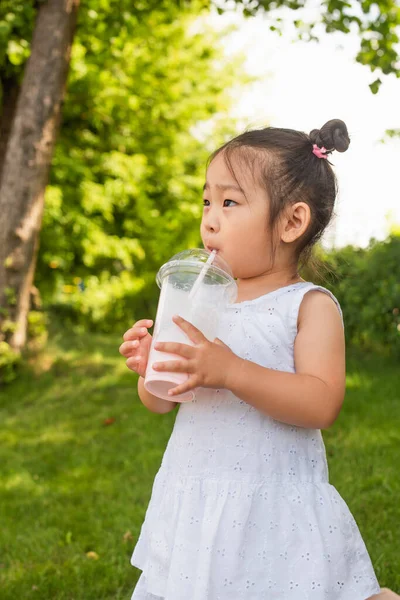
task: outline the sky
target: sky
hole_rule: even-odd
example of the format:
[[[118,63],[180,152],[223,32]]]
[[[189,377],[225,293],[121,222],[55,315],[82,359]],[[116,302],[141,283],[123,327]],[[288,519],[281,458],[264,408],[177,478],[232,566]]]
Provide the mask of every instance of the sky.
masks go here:
[[[238,28],[223,40],[224,53],[228,57],[242,51],[246,54],[245,68],[248,73],[257,77],[258,82],[247,85],[239,94],[235,91],[232,116],[239,119],[241,130],[269,125],[298,129],[308,133],[334,117],[344,120],[348,128],[351,140],[350,148],[344,153],[335,152],[331,158],[340,185],[336,208],[336,217],[324,237],[323,245],[339,247],[348,244],[367,246],[371,238],[383,239],[388,235],[390,225],[400,224],[400,138],[381,143],[386,129],[400,129],[400,80],[393,75],[380,77],[383,81],[378,95],[373,95],[368,85],[378,77],[366,67],[355,62],[355,58],[359,45],[358,35],[321,33],[320,43],[295,41],[295,28],[288,23],[281,37],[268,30],[268,18],[262,15],[246,19],[237,13],[214,14],[209,21],[217,30],[233,22]]]

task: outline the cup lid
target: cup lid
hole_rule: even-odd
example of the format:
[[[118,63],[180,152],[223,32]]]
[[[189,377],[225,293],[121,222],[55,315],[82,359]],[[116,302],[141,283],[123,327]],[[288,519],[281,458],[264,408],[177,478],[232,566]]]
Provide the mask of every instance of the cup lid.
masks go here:
[[[161,288],[162,282],[165,276],[180,271],[186,271],[195,274],[200,273],[204,265],[207,261],[211,253],[208,249],[195,248],[193,249],[185,250],[175,255],[166,263],[159,270],[156,277],[157,284]],[[223,258],[217,254],[208,269],[207,273],[207,277],[215,277],[223,285],[231,285],[236,292],[237,285],[233,277],[231,269],[227,262]]]

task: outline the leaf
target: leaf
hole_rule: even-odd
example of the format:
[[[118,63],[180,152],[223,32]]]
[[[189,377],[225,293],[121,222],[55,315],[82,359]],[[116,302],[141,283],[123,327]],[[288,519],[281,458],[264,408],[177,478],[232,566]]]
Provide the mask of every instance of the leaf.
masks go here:
[[[369,85],[370,88],[373,94],[376,94],[379,90],[380,85],[381,85],[382,82],[379,78],[370,84]]]

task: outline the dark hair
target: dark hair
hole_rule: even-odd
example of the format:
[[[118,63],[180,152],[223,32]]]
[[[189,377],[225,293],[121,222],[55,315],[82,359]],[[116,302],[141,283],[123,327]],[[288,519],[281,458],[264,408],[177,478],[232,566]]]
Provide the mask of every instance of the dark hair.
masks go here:
[[[296,247],[297,257],[304,264],[310,256],[312,248],[322,235],[332,218],[337,189],[337,181],[330,162],[326,159],[318,158],[313,152],[314,143],[320,148],[325,148],[328,155],[334,150],[345,152],[351,142],[345,123],[337,118],[327,122],[320,130],[314,129],[309,134],[291,129],[268,127],[258,130],[247,131],[229,141],[219,148],[209,157],[208,165],[222,151],[228,167],[236,180],[231,160],[232,156],[245,163],[257,182],[265,188],[270,199],[270,227],[272,228],[285,207],[299,201],[306,202],[311,210],[311,221],[307,230],[300,239]]]

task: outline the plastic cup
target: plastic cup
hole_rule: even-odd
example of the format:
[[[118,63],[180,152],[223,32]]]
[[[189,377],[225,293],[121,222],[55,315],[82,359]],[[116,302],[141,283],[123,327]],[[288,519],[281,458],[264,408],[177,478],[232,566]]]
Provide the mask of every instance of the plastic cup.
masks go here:
[[[192,401],[195,396],[195,390],[171,397],[167,391],[185,382],[190,376],[186,373],[155,371],[152,366],[155,362],[186,359],[178,355],[155,350],[154,345],[158,342],[176,342],[193,346],[193,343],[186,334],[172,319],[173,315],[178,314],[197,328],[212,342],[217,336],[219,319],[228,304],[235,301],[237,294],[237,285],[227,263],[217,254],[204,271],[205,264],[210,258],[210,251],[201,249],[190,249],[182,252],[174,256],[160,268],[156,280],[161,289],[144,383],[145,389],[155,396],[175,402],[183,402]]]

